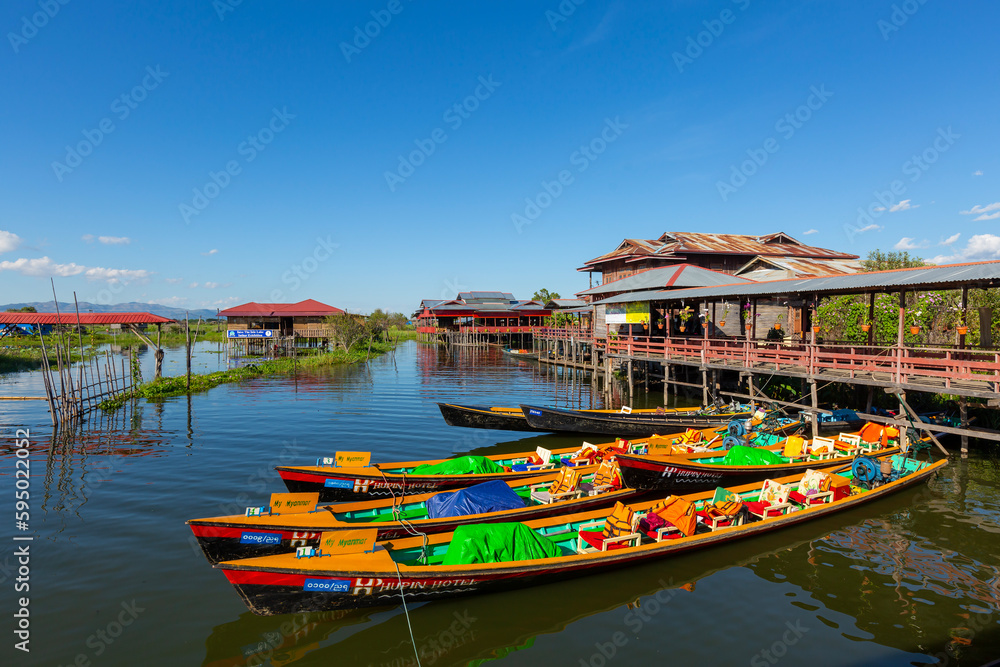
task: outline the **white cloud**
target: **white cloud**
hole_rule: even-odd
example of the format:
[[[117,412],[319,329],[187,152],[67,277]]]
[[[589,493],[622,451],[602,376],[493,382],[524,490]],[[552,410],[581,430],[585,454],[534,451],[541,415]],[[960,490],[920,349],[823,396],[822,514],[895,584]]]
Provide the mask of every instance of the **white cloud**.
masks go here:
[[[163,298],[159,298],[155,301],[162,305],[177,306],[184,305],[187,301],[187,297],[175,296]]]
[[[989,234],[980,234],[971,237],[964,248],[958,251],[955,255],[934,257],[931,261],[938,264],[945,263],[954,263],[972,261],[980,261],[1000,259],[1000,236]]]
[[[126,245],[131,243],[131,239],[127,237],[100,236],[98,239],[99,242],[106,245]]]
[[[68,277],[83,274],[88,280],[93,281],[103,280],[109,282],[114,282],[146,280],[152,273],[145,270],[114,269],[101,267],[90,267],[73,263],[59,264],[46,256],[34,259],[20,258],[14,261],[8,261],[0,262],[0,271],[14,271],[23,275],[35,277]]]
[[[182,278],[166,278],[165,281],[169,284],[180,284],[184,281],[183,280]]]
[[[188,287],[193,289],[198,287],[200,285],[196,282],[193,282],[189,284]]]
[[[973,176],[981,176],[983,175],[983,171],[982,170],[978,170],[972,173]]]
[[[801,235],[810,235],[818,233],[818,230],[813,228],[808,230],[802,233],[804,234]]]
[[[82,240],[88,243],[92,243],[95,239],[95,236],[92,234],[86,234],[81,237],[81,241]]]
[[[1000,209],[1000,202],[994,202],[996,203],[989,204],[985,206],[975,205],[970,209],[966,211],[959,211],[963,215],[977,215]]]
[[[914,243],[914,238],[908,237],[903,237],[895,244],[894,249],[897,250],[913,250],[926,247],[930,244],[925,240],[918,243]]]
[[[205,282],[203,286],[208,289],[213,289],[217,288],[221,285],[220,284],[215,282]]]
[[[883,229],[882,227],[874,223],[872,223],[855,231],[855,233],[862,233],[875,230],[875,231]]]
[[[22,239],[13,233],[2,230],[0,230],[0,253],[3,253],[13,251],[21,245]]]
[[[207,252],[200,253],[204,256],[209,256],[219,253],[218,249],[212,249]]]
[[[232,286],[231,282],[225,284],[216,282],[206,282],[202,284],[203,287],[208,289],[227,288]]]
[[[950,246],[954,244],[960,237],[962,233],[957,233],[943,240],[938,244],[941,246]]]
[[[983,214],[974,219],[974,221],[982,221],[991,220],[995,219],[1000,218],[1000,211],[990,214]]]
[[[914,206],[910,204],[911,200],[907,199],[908,200],[903,200],[889,208],[890,213],[903,211],[908,210],[919,207],[919,205]]]

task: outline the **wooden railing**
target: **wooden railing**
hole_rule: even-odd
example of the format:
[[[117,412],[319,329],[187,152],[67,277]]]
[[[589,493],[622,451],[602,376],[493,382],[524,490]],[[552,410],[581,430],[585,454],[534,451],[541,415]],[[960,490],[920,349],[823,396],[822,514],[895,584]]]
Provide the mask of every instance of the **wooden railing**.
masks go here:
[[[842,344],[800,344],[790,345],[774,342],[740,339],[721,339],[621,337],[607,340],[606,349],[608,354],[749,368],[764,368],[775,371],[790,370],[816,375],[826,371],[835,371],[851,379],[876,373],[889,375],[893,383],[903,384],[923,378],[940,380],[945,388],[952,388],[954,381],[973,380],[1000,383],[1000,351],[972,350],[924,347],[888,347]]]

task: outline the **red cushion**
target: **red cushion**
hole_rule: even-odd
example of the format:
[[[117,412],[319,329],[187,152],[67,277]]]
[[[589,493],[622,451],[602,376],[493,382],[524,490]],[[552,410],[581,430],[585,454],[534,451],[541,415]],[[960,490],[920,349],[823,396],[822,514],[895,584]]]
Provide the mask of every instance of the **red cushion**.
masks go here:
[[[791,501],[801,505],[812,504],[824,504],[824,499],[820,497],[810,497],[803,494],[798,491],[793,491],[788,495]]]
[[[746,502],[745,505],[751,513],[759,515],[766,516],[765,512],[768,507],[770,507],[770,503],[762,501],[753,501],[751,502]]]
[[[580,531],[579,535],[587,544],[601,551],[605,538],[602,531]],[[624,548],[630,544],[627,542],[616,542],[608,545],[607,551]]]

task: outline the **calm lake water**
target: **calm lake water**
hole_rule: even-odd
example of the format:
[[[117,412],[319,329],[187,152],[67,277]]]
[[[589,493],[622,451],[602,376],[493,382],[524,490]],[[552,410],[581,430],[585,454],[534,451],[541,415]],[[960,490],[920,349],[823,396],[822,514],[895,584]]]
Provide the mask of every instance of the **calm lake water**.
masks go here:
[[[496,350],[447,349],[410,343],[370,364],[222,386],[204,394],[148,404],[97,420],[65,438],[54,438],[43,401],[0,402],[0,495],[13,498],[15,429],[31,429],[31,505],[30,542],[30,655],[14,650],[10,619],[1,652],[5,665],[361,665],[416,666],[403,607],[271,617],[251,616],[222,574],[208,565],[183,521],[265,502],[269,493],[284,491],[274,465],[309,462],[340,449],[374,451],[374,461],[435,458],[473,450],[516,451],[576,444],[580,439],[452,428],[442,422],[435,401],[501,404],[529,402],[567,406],[603,406],[604,398],[586,376],[504,358]],[[968,461],[956,461],[931,483],[854,512],[749,541],[613,573],[512,592],[410,606],[410,622],[423,665],[468,665],[490,661],[510,665],[714,664],[725,665],[982,665],[1000,654],[1000,464],[976,448]],[[0,570],[5,618],[15,611],[14,524],[3,521]],[[38,395],[42,389],[37,372],[0,379],[0,395]],[[195,367],[215,371],[227,362],[204,345]],[[183,372],[183,353],[167,351],[168,374]],[[632,405],[662,401],[662,394],[640,395]],[[151,377],[150,351],[142,356]]]

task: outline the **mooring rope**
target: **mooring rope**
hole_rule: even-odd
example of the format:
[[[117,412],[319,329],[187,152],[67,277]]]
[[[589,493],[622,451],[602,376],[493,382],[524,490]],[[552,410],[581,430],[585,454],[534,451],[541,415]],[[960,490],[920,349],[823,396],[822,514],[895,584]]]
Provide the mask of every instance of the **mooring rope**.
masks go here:
[[[413,648],[418,667],[422,667],[418,649],[417,649],[413,633],[411,621],[409,616],[402,585],[401,574],[397,562],[393,560],[397,573],[400,596],[404,610],[404,614],[406,618]]]

